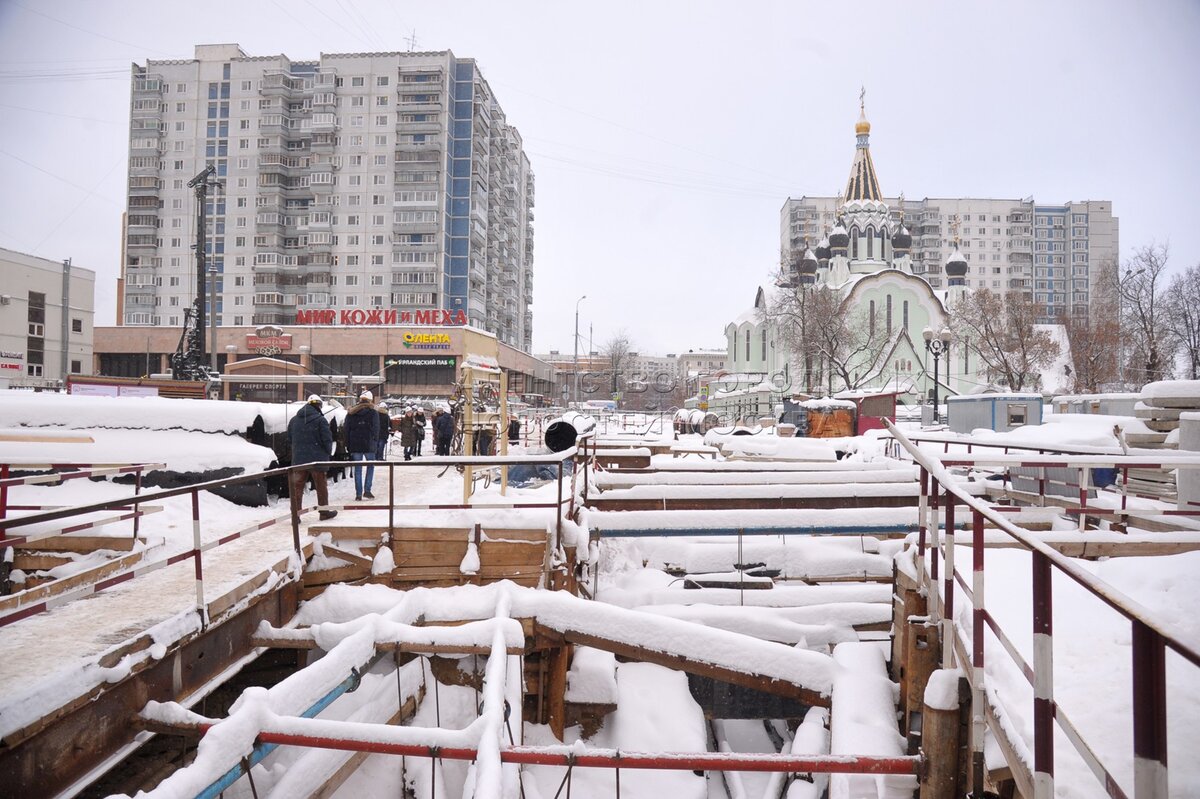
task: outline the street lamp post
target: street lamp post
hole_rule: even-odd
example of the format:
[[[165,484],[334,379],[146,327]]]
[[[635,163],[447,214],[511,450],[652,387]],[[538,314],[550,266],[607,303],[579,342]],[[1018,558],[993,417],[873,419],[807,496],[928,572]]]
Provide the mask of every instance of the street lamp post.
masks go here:
[[[939,359],[944,354],[948,355],[952,333],[945,326],[935,338],[934,331],[926,325],[922,333],[927,353],[932,355],[934,363],[933,412],[933,422],[936,424],[940,422],[939,411]],[[948,362],[947,376],[949,372],[949,364]]]
[[[579,307],[581,302],[587,298],[585,294],[577,300],[575,312],[574,347],[573,382],[573,387],[574,400],[577,406],[579,402],[578,357],[579,341]]]

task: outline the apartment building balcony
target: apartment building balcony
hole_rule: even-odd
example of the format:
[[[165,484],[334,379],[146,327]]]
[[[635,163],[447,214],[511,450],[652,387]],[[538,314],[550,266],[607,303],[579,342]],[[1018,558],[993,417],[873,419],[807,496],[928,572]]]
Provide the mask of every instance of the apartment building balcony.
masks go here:
[[[131,233],[145,234],[152,231],[156,231],[158,227],[158,218],[156,213],[133,213],[131,208],[131,212],[127,217],[127,229]]]
[[[295,313],[265,312],[252,314],[252,323],[255,326],[268,325],[281,325],[292,324],[295,319]]]
[[[337,115],[331,112],[314,112],[310,121],[309,129],[313,135],[313,145],[318,144],[318,134],[330,134],[338,130],[338,122]],[[333,145],[334,143],[332,137],[327,140],[323,138],[319,140],[322,145],[326,144]]]
[[[1008,262],[1011,264],[1017,264],[1028,265],[1033,263],[1033,254],[1026,252],[1010,252],[1008,256]]]
[[[155,74],[147,74],[136,78],[133,82],[133,93],[136,95],[161,95],[164,90],[165,84],[161,75]]]
[[[278,71],[271,71],[264,74],[260,84],[260,93],[265,96],[277,96],[290,97],[294,92],[302,90],[304,86],[302,78],[296,78],[287,73]]]
[[[1012,212],[1007,217],[1007,221],[1010,223],[1024,223],[1028,224],[1032,221],[1032,217],[1030,213],[1024,212]]]
[[[399,96],[398,108],[402,111],[408,113],[441,113],[443,108],[443,102],[439,93],[410,94],[402,92]]]
[[[126,243],[126,247],[130,252],[152,250],[157,248],[158,244],[158,237],[154,234],[132,234],[127,236]]]
[[[308,268],[311,270],[315,269],[322,270],[332,267],[333,263],[333,255],[329,252],[313,252],[310,245],[310,251],[308,257]]]

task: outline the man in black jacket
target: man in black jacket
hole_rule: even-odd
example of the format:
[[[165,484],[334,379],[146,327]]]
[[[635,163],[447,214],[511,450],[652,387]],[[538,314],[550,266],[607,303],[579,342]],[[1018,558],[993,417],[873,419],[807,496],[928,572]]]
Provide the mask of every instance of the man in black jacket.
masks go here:
[[[454,417],[450,414],[440,409],[435,412],[433,423],[435,438],[435,455],[446,456],[450,454],[450,449],[455,430]]]
[[[349,410],[344,425],[347,447],[352,461],[369,461],[374,458],[379,435],[380,417],[373,404],[373,396],[370,391],[363,391],[360,395],[358,404]],[[354,466],[356,501],[375,498],[371,492],[374,470],[374,466],[368,466],[364,485],[361,466]]]
[[[293,467],[330,460],[333,441],[331,429],[321,410],[322,398],[314,394],[289,423],[288,428]],[[313,479],[319,506],[328,505],[327,475],[324,468],[294,468],[289,474],[289,489],[292,518],[298,523],[303,490],[308,479]],[[321,510],[319,514],[321,520],[327,520],[337,516],[337,510]]]

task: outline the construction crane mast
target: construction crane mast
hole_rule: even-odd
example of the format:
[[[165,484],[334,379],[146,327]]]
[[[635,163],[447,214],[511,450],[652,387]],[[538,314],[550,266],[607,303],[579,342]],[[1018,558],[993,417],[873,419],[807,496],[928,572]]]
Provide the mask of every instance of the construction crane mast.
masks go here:
[[[184,329],[175,353],[170,358],[173,379],[178,380],[209,380],[213,378],[213,370],[205,362],[205,288],[207,255],[206,248],[207,215],[206,202],[209,187],[219,185],[209,180],[217,169],[210,164],[186,184],[194,190],[196,199],[196,240],[194,246],[196,257],[196,290],[192,307],[185,311]]]

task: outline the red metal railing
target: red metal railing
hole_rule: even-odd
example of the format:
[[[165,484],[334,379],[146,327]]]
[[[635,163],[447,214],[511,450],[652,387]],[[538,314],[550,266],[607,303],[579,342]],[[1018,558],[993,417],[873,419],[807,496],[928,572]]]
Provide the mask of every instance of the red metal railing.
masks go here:
[[[298,468],[350,468],[355,465],[385,467],[389,469],[389,501],[387,505],[337,505],[304,507],[300,514],[322,509],[387,510],[389,537],[395,530],[395,510],[428,509],[433,510],[507,508],[556,508],[556,533],[561,537],[563,514],[573,508],[574,490],[567,497],[563,494],[565,463],[581,453],[573,448],[552,456],[469,456],[428,458],[405,462],[389,461],[332,461],[295,467],[287,467],[149,493],[141,493],[140,471],[153,465],[111,466],[84,468],[69,474],[67,479],[105,474],[134,472],[139,475],[134,496],[57,509],[11,518],[0,512],[0,552],[9,547],[95,526],[98,522],[64,526],[30,535],[13,535],[11,531],[27,526],[61,521],[100,511],[127,510],[132,504],[133,512],[102,522],[107,523],[133,518],[135,524],[145,512],[137,509],[139,505],[186,495],[190,497],[193,537],[191,549],[25,606],[19,606],[0,618],[0,627],[189,559],[194,563],[196,596],[195,605],[203,626],[208,624],[204,588],[203,553],[274,525],[291,522],[294,552],[303,560],[299,520],[290,514],[266,520],[206,542],[202,541],[202,525],[199,497],[201,492],[274,477],[286,478]],[[395,468],[468,465],[504,466],[531,463],[557,463],[557,501],[537,503],[396,505],[395,500]],[[6,504],[8,486],[36,482],[54,482],[63,475],[41,475],[10,479],[5,469],[0,486]]]
[[[918,541],[921,569],[928,553],[931,619],[944,625],[943,666],[968,665],[972,688],[972,742],[976,795],[981,795],[983,772],[983,733],[987,716],[985,704],[985,634],[991,628],[1004,650],[1034,687],[1032,778],[1035,798],[1046,799],[1054,795],[1054,726],[1057,722],[1110,797],[1128,796],[1054,699],[1052,573],[1058,570],[1127,619],[1132,627],[1134,783],[1135,799],[1166,799],[1168,786],[1165,651],[1170,649],[1200,668],[1200,643],[1181,640],[1153,613],[1081,567],[958,486],[945,469],[952,464],[973,465],[995,457],[946,455],[940,459],[921,449],[890,423],[888,429],[921,469],[921,531]],[[1032,552],[1033,664],[1026,663],[986,606],[984,519]],[[1157,461],[1145,456],[1084,456],[1027,456],[1021,461],[1034,465],[1050,462],[1075,467],[1074,458],[1100,457],[1105,464],[1144,468],[1200,467],[1199,457],[1165,456]],[[954,567],[955,529],[953,525],[956,505],[966,505],[972,516],[972,567],[970,589]],[[954,627],[954,582],[958,580],[972,605],[973,622],[969,652]],[[939,535],[944,527],[938,517],[939,495],[944,509],[946,574],[940,586],[938,573]],[[1065,512],[1095,515],[1082,501],[1080,507],[1059,509]],[[938,597],[944,595],[942,608],[938,609]]]

